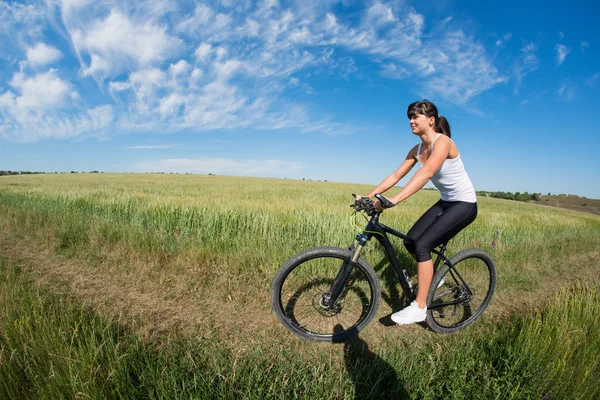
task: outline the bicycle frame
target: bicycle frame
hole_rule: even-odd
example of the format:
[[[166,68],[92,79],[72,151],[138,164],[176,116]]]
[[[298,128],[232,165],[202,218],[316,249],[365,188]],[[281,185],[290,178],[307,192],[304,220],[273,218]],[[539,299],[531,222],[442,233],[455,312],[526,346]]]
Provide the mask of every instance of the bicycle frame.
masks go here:
[[[411,286],[406,278],[402,267],[387,235],[390,234],[404,240],[409,238],[406,235],[386,225],[379,222],[380,211],[372,216],[363,232],[359,232],[354,243],[350,248],[353,252],[351,259],[345,261],[328,292],[324,294],[322,301],[325,307],[332,307],[336,302],[347,282],[363,247],[374,237],[381,243],[396,275],[400,283],[405,296],[409,303],[417,298],[415,291]],[[447,243],[444,243],[437,249],[432,250],[437,256],[434,266],[434,272],[442,260],[449,265],[451,269],[460,279],[465,285],[469,293],[471,291],[444,253],[445,253]],[[442,304],[430,307],[432,309],[448,305],[453,303],[458,304],[462,300],[456,300],[455,302]]]

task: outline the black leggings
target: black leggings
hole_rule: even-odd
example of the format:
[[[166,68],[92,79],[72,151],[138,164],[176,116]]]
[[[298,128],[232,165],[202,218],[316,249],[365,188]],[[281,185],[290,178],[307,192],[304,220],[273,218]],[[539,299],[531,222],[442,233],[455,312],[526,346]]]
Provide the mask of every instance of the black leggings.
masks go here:
[[[477,215],[477,203],[459,202],[451,202],[440,200],[421,216],[407,234],[408,239],[403,242],[407,250],[416,257],[417,262],[423,262],[431,260],[431,251],[436,247],[449,240],[472,222],[474,221]]]

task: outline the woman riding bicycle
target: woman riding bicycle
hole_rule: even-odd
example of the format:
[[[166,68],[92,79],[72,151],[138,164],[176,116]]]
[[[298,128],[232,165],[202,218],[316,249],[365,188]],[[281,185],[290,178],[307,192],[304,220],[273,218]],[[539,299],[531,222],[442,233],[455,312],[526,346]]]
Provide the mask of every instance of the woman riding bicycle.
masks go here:
[[[451,134],[448,122],[443,116],[439,116],[436,106],[427,100],[412,103],[408,107],[407,114],[413,134],[420,137],[421,142],[410,150],[405,159],[398,169],[382,181],[367,197],[372,198],[377,194],[385,192],[397,183],[419,162],[420,168],[398,194],[388,199],[395,205],[411,196],[419,190],[430,180],[440,192],[442,198],[422,215],[407,234],[408,238],[403,244],[418,263],[418,290],[416,298],[409,306],[398,312],[392,314],[392,320],[398,324],[407,324],[424,321],[427,313],[426,300],[434,271],[433,261],[430,253],[436,247],[449,240],[472,222],[477,217],[477,207],[475,190],[464,168],[457,146],[450,138]],[[379,212],[383,205],[375,199],[375,207]]]

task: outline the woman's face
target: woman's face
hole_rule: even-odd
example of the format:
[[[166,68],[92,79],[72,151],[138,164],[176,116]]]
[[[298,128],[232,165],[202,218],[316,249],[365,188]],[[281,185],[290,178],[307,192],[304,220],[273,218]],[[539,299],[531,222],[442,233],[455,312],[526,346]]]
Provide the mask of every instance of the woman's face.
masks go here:
[[[432,117],[428,117],[423,114],[414,114],[410,119],[410,124],[413,134],[420,134],[424,132],[433,127],[433,124],[436,118]]]

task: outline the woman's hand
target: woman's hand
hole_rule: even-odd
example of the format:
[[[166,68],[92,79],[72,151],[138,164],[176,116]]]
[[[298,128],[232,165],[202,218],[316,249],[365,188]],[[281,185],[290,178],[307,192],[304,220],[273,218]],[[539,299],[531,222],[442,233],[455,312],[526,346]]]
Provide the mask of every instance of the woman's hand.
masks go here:
[[[396,197],[396,196],[393,197],[385,199],[392,203],[392,205],[387,205],[389,206],[385,207],[384,206],[379,199],[375,198],[374,204],[374,208],[379,212],[387,208],[390,208],[396,206],[399,201]]]
[[[377,212],[380,212],[384,210],[383,206],[379,200],[377,199],[375,199],[374,202],[374,207]]]

